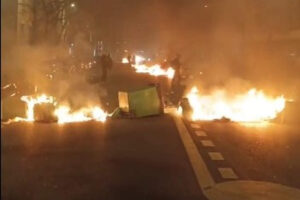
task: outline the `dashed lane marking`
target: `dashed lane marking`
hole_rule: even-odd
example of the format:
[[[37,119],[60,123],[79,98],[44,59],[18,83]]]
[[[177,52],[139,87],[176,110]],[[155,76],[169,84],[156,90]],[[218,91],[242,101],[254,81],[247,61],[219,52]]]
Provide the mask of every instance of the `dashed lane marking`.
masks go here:
[[[196,177],[201,190],[204,192],[206,188],[210,188],[215,185],[215,182],[210,173],[208,169],[195,144],[183,122],[180,117],[179,117],[174,114],[173,117],[174,120],[178,130],[180,136],[186,151]]]
[[[202,131],[195,131],[195,134],[200,137],[206,137],[207,136],[206,132]]]
[[[213,142],[210,140],[201,140],[201,144],[205,147],[214,147],[215,146]]]
[[[201,128],[202,127],[198,124],[196,124],[192,123],[191,126],[192,128],[197,129]]]
[[[211,159],[212,160],[224,160],[224,158],[222,154],[218,152],[208,152],[209,156]]]
[[[203,159],[199,153],[197,148],[187,129],[179,116],[175,114],[176,109],[170,110],[168,113],[172,114],[180,136],[195,174],[198,183],[200,188],[205,196],[210,200],[229,200],[252,199],[262,199],[283,200],[296,200],[300,199],[300,190],[295,188],[291,188],[283,185],[266,182],[248,181],[237,181],[238,177],[231,168],[218,168],[218,170],[224,179],[232,179],[228,181],[221,183],[216,184],[211,175]]]
[[[232,169],[233,168],[218,168],[218,170],[220,173],[222,177],[222,178],[227,179],[238,179],[237,175],[235,173]]]

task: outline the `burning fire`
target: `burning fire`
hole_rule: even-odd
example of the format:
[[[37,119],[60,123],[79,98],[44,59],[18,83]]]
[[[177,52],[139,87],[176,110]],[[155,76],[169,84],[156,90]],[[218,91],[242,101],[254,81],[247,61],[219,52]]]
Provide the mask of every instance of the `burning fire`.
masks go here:
[[[104,122],[106,121],[107,113],[106,113],[99,107],[97,107],[83,108],[78,111],[72,113],[70,112],[70,108],[67,106],[60,106],[59,108],[55,110],[54,114],[58,117],[58,123],[62,124],[64,123],[73,122],[77,122],[88,121],[92,120]]]
[[[26,112],[26,118],[17,117],[10,121],[8,122],[13,122],[26,121],[30,122],[35,121],[34,112],[34,107],[39,104],[53,104],[56,108],[53,113],[56,118],[58,119],[58,123],[63,124],[63,123],[76,122],[88,121],[93,120],[98,121],[105,122],[108,115],[107,113],[103,111],[100,107],[96,106],[83,108],[77,111],[73,112],[71,112],[71,108],[69,106],[61,105],[57,106],[58,103],[55,101],[54,97],[43,94],[44,95],[34,96],[22,96],[21,99],[22,101],[26,102],[27,107]]]
[[[22,96],[21,99],[22,101],[26,102],[27,106],[26,114],[27,118],[23,120],[25,121],[34,121],[34,106],[37,104],[47,103],[56,104],[53,97],[52,96],[48,96],[44,94],[40,96],[38,96],[35,98],[31,96]]]
[[[170,79],[172,79],[174,77],[175,71],[174,69],[170,67],[166,70],[162,69],[160,65],[157,64],[149,67],[145,65],[134,65],[135,68],[137,73],[147,73],[153,76],[166,76]]]
[[[137,55],[135,57],[135,64],[132,65],[132,67],[134,67],[137,73],[147,73],[153,76],[165,76],[171,79],[173,78],[175,74],[175,70],[171,67],[170,67],[166,70],[162,68],[161,67],[159,64],[151,65],[153,66],[148,66],[142,63],[146,60],[144,57]],[[127,58],[123,58],[122,61],[122,63],[129,63],[128,59]]]
[[[122,58],[122,63],[124,64],[128,64],[129,62],[127,58]]]
[[[240,94],[230,98],[228,96],[225,91],[217,91],[210,95],[201,95],[196,87],[193,87],[187,95],[188,99],[193,111],[192,120],[213,120],[218,119],[227,118],[233,121],[244,122],[259,122],[274,119],[285,107],[285,98],[281,96],[274,98],[265,95],[263,91],[259,91],[255,89],[250,89],[246,94]]]

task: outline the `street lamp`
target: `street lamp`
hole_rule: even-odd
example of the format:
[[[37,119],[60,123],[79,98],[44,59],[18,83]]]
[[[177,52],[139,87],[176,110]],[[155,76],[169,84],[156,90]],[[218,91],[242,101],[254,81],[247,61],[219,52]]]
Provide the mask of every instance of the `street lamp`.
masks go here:
[[[70,5],[71,8],[75,8],[76,6],[76,5],[73,1]]]

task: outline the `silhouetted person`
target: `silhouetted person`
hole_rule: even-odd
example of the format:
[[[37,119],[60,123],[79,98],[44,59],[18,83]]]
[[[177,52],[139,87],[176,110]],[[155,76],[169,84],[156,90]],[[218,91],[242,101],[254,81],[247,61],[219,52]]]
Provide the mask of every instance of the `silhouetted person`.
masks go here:
[[[107,64],[107,59],[105,54],[103,54],[100,56],[101,70],[101,81],[106,81],[107,75],[107,66],[106,62]]]
[[[171,90],[171,101],[175,104],[177,104],[181,97],[183,88],[182,87],[180,84],[181,74],[181,65],[180,56],[178,53],[174,59],[170,61],[170,65],[175,71],[175,73],[172,81]]]
[[[100,58],[101,66],[102,71],[101,78],[102,81],[106,81],[107,77],[107,74],[108,70],[112,68],[113,62],[111,57],[108,53],[108,55],[104,54],[102,54]]]
[[[90,72],[91,73],[92,81],[92,82],[97,83],[95,82],[99,82],[100,78],[100,73],[102,73],[101,70],[102,72],[101,56],[96,54],[95,56],[94,54],[94,62]]]
[[[107,65],[109,70],[111,70],[113,66],[113,62],[112,58],[110,54],[108,54],[107,57]]]
[[[181,71],[181,65],[180,56],[178,53],[175,58],[170,62],[171,66],[175,71],[175,73],[172,84],[173,84],[173,87],[177,87],[180,83]]]
[[[137,64],[135,63],[136,59],[136,56],[134,54],[131,59],[133,60],[131,62],[133,65]]]
[[[131,55],[130,53],[127,57],[128,62],[131,66]]]
[[[161,68],[165,70],[167,69],[169,65],[167,60],[163,60],[161,63]]]

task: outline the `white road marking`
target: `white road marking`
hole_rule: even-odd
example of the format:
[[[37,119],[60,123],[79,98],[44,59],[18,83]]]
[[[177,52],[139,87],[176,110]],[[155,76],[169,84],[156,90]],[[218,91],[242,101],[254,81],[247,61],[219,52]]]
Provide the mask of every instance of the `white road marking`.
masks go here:
[[[201,140],[201,144],[206,147],[214,147],[215,146],[213,142],[210,140]]]
[[[197,129],[201,128],[202,127],[198,124],[196,124],[192,123],[191,126],[192,128]]]
[[[205,196],[210,200],[229,200],[252,199],[260,199],[285,200],[296,200],[300,199],[300,189],[288,187],[283,185],[266,182],[250,181],[240,181],[236,180],[232,181],[228,181],[221,183],[216,184],[207,168],[207,167],[203,159],[199,153],[197,148],[184,124],[180,118],[174,114],[173,117],[177,127],[179,133],[197,179],[200,188]],[[231,168],[218,168],[219,172],[225,177],[229,176],[238,178]],[[172,109],[169,113],[175,113]]]
[[[195,131],[195,133],[197,136],[206,137],[207,136],[206,132],[202,131]]]
[[[222,177],[222,178],[227,179],[238,179],[237,175],[235,173],[232,169],[233,168],[218,168],[218,170],[220,173]]]
[[[209,156],[210,156],[211,160],[224,160],[224,158],[222,154],[218,152],[208,152]]]
[[[201,190],[205,192],[205,189],[209,188],[215,185],[215,182],[210,173],[203,159],[199,153],[197,148],[187,129],[182,121],[180,117],[176,116],[174,113],[173,117],[179,133],[190,161],[195,174],[199,185]]]
[[[252,200],[263,200],[261,199],[268,200],[300,200],[300,190],[296,188],[293,188],[278,184],[268,182],[252,181],[241,181],[235,180],[233,181],[228,181],[221,183],[217,184],[212,188],[210,190],[206,190],[205,195],[210,200],[245,200],[243,199]]]

